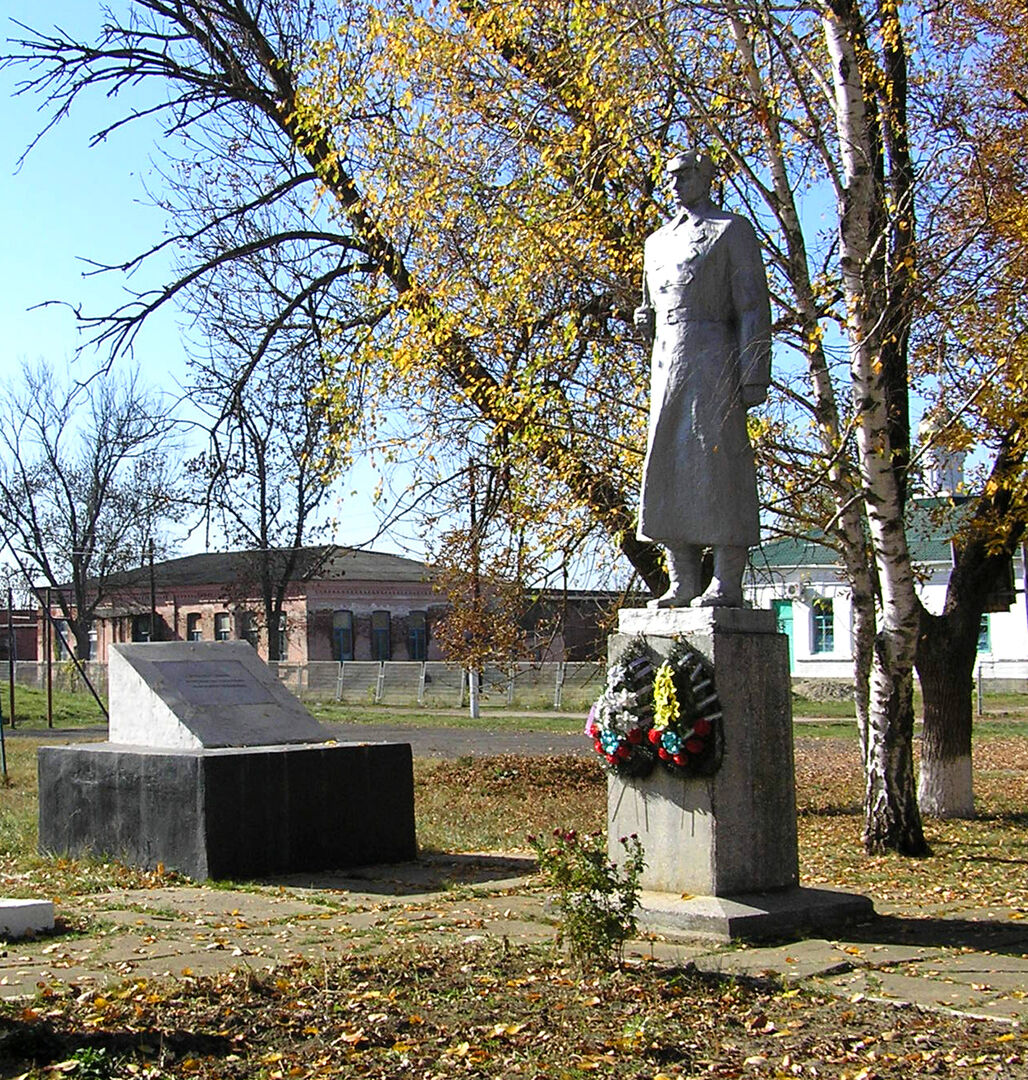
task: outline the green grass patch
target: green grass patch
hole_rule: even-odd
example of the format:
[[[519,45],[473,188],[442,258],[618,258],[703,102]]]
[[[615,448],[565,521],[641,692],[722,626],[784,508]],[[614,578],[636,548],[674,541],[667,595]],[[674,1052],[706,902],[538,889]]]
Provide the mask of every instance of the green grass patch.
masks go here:
[[[54,690],[52,698],[54,728],[71,728],[106,724],[106,718],[89,691],[73,692]],[[15,686],[15,723],[18,728],[47,729],[47,696],[45,690]],[[4,684],[1,690],[5,722],[9,721],[11,715],[8,684]]]
[[[793,717],[836,718],[855,717],[855,708],[852,700],[840,699],[814,700],[794,693],[792,697]]]
[[[483,710],[480,718],[472,718],[467,710],[447,709],[430,709],[422,707],[362,706],[327,703],[305,702],[305,707],[319,720],[326,723],[342,723],[372,725],[376,724],[412,728],[452,728],[466,730],[497,731],[528,731],[561,734],[576,734],[582,731],[585,713],[559,712],[519,712],[515,710],[499,709]]]

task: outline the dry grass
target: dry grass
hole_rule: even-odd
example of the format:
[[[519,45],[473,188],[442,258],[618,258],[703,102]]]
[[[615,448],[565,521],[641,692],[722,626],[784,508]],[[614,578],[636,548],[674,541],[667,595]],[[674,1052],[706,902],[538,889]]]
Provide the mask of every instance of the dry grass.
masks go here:
[[[917,914],[926,901],[995,910],[1012,918],[1028,911],[1028,738],[979,738],[975,748],[978,817],[972,821],[926,821],[926,831],[934,853],[921,861],[892,856],[869,858],[861,851],[861,787],[857,746],[853,739],[800,739],[796,746],[801,876],[806,883],[832,885],[866,893],[904,913]],[[537,758],[505,757],[419,760],[415,763],[416,805],[419,841],[424,849],[439,851],[529,851],[527,837],[561,826],[589,832],[605,827],[606,777],[596,760],[565,757]],[[35,739],[19,738],[8,742],[12,786],[0,789],[0,886],[8,896],[51,896],[154,883],[153,876],[98,859],[54,860],[36,855],[36,818]]]

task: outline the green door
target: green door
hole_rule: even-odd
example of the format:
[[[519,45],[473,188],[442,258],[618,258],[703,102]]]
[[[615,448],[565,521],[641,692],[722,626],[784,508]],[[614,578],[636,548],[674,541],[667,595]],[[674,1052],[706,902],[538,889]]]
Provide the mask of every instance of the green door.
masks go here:
[[[793,612],[792,601],[787,599],[774,599],[772,604],[776,619],[778,632],[786,635],[788,644],[789,668],[791,674],[794,670],[793,621]]]

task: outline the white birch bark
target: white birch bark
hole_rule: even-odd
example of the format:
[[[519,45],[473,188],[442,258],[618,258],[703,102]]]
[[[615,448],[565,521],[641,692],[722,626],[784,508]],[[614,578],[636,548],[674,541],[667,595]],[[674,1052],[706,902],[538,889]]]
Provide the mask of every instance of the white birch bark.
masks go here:
[[[808,369],[822,452],[827,462],[827,481],[832,491],[837,513],[836,531],[841,540],[841,549],[846,575],[851,587],[855,699],[863,759],[867,753],[866,736],[868,729],[868,689],[875,632],[874,590],[866,552],[859,493],[838,451],[843,439],[835,390],[821,342],[818,312],[813,290],[803,230],[788,171],[778,118],[770,101],[756,57],[751,31],[735,3],[729,6],[729,22],[753,105],[763,120],[764,143],[774,198],[774,209],[787,244],[789,278],[795,292],[797,310],[808,336]],[[826,167],[835,180],[835,164],[826,160]]]
[[[913,706],[913,666],[918,624],[918,606],[902,515],[901,496],[891,464],[887,409],[878,356],[886,295],[883,266],[885,237],[873,235],[875,147],[871,137],[854,27],[829,10],[822,17],[826,45],[831,59],[835,99],[834,106],[844,181],[839,215],[840,257],[847,310],[851,378],[856,420],[856,440],[868,522],[881,593],[881,621],[875,638],[865,748],[865,845],[870,851],[893,847],[913,853],[925,847],[913,791],[912,750]]]
[[[969,754],[954,758],[944,758],[927,760],[922,756],[919,773],[918,788],[918,798],[920,809],[925,815],[940,818],[974,818],[974,806],[972,758]]]

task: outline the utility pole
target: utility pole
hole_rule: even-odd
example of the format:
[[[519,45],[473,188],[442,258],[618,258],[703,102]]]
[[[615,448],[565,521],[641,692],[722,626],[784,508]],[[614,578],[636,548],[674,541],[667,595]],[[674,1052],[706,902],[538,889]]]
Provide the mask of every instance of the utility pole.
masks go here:
[[[13,616],[13,592],[9,587],[8,592],[8,627],[9,649],[10,693],[10,712],[13,728],[14,708],[14,675]],[[3,729],[3,720],[2,707],[0,707],[0,773],[2,773],[2,780],[5,785],[9,782],[6,755],[5,735]]]
[[[8,613],[8,647],[9,669],[9,709],[11,726],[13,731],[16,716],[15,693],[15,676],[16,642],[13,619],[13,589],[8,587],[7,595]]]
[[[152,643],[157,640],[156,607],[156,594],[154,564],[154,542],[151,537],[148,544],[149,563],[150,605],[150,627],[149,639]]]
[[[45,626],[44,647],[46,666],[47,728],[53,728],[53,687],[52,670],[53,648],[53,628],[51,624],[51,589],[48,585],[45,590],[46,617]]]

